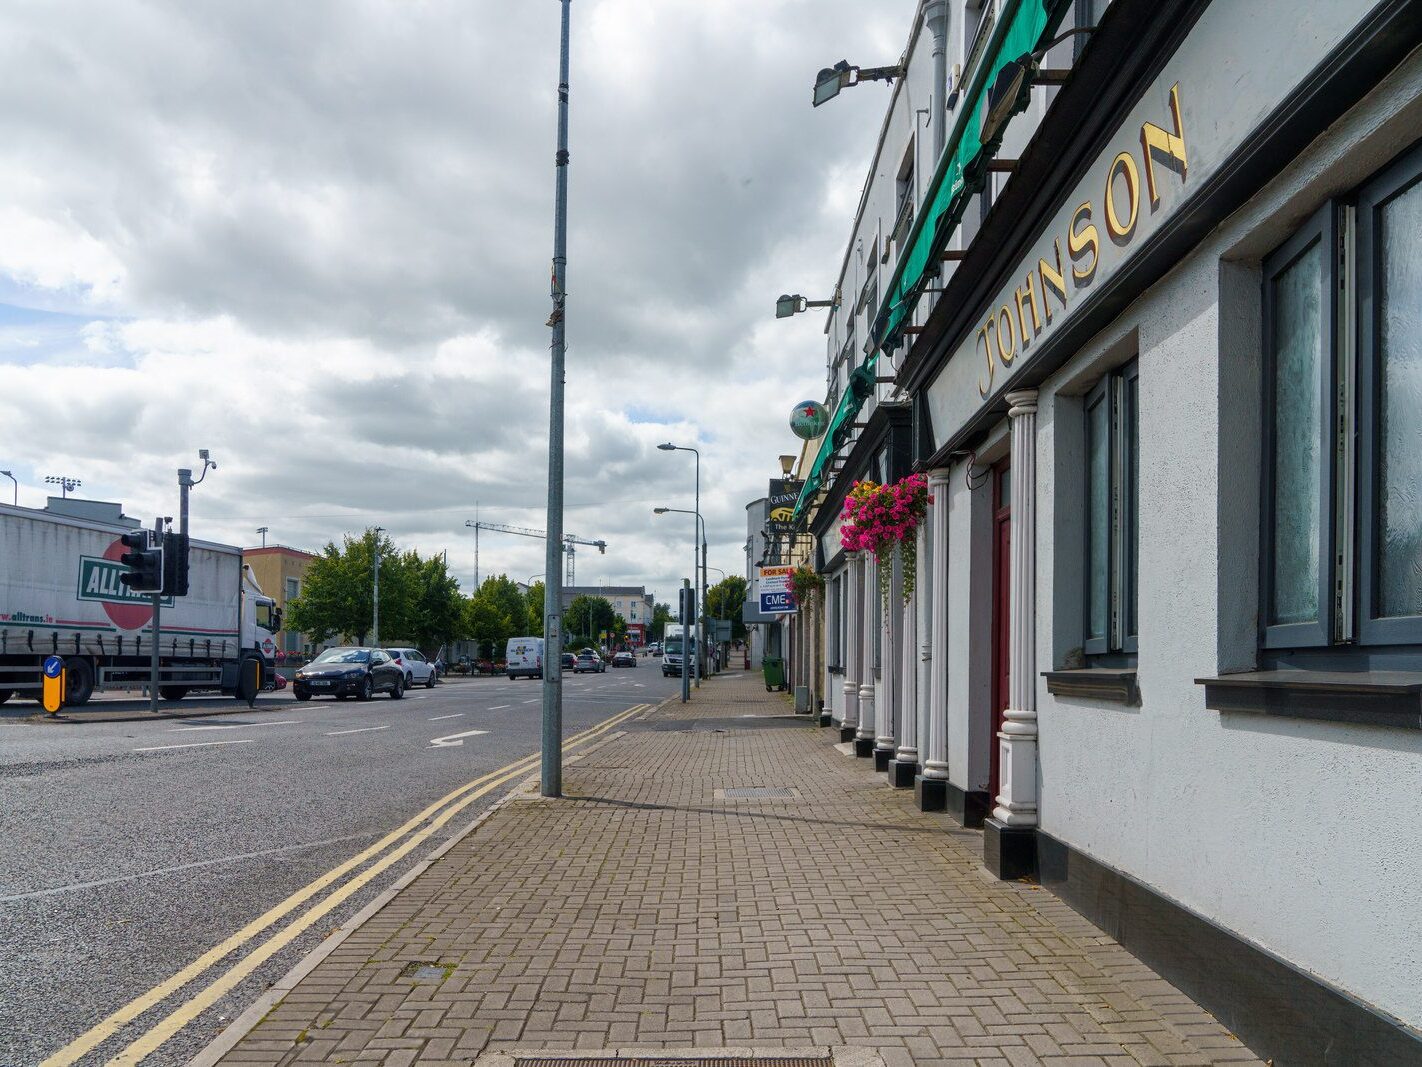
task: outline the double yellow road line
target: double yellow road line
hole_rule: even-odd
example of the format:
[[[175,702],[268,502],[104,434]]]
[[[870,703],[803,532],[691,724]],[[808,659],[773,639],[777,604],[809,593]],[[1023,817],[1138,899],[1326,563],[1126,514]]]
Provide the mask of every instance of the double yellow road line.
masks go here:
[[[68,1067],[203,974],[253,938],[315,898],[321,899],[262,941],[107,1062],[113,1065],[136,1065],[168,1041],[256,969],[368,883],[392,867],[472,803],[537,768],[540,759],[535,754],[483,776],[441,798],[385,837],[280,902],[159,984],[117,1010],[42,1062],[41,1067]],[[599,737],[651,706],[641,703],[565,740],[565,751]],[[378,860],[322,898],[321,894],[377,856]]]

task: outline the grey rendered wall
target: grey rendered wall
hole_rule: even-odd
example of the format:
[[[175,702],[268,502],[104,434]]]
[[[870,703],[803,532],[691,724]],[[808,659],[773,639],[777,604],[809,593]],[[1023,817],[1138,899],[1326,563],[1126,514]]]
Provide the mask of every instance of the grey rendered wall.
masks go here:
[[[1422,1023],[1422,833],[1422,736],[1413,731],[1214,713],[1192,679],[1253,664],[1257,543],[1257,420],[1249,413],[1258,396],[1256,262],[1328,196],[1351,188],[1422,134],[1422,59],[1415,55],[1367,100],[1305,152],[1275,184],[1231,219],[1042,389],[1042,409],[1060,416],[1076,403],[1053,393],[1077,391],[1119,338],[1138,329],[1141,366],[1140,709],[1053,698],[1038,684],[1043,830],[1414,1026]],[[1080,551],[1054,533],[1054,504],[1080,490],[1055,483],[1066,467],[1053,461],[1060,428],[1045,414],[1039,429],[1038,648],[1059,650],[1067,636],[1052,602],[1058,551]]]

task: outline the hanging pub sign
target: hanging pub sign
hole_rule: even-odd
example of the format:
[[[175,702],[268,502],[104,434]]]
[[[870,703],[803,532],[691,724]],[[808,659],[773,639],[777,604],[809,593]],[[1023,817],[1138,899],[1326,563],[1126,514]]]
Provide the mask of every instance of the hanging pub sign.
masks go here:
[[[831,416],[825,406],[818,401],[808,400],[799,403],[793,408],[789,423],[791,429],[795,436],[803,440],[812,440],[822,437],[829,425]]]
[[[792,479],[771,479],[769,485],[767,531],[770,535],[786,534],[791,531],[794,512],[803,484],[802,480]]]

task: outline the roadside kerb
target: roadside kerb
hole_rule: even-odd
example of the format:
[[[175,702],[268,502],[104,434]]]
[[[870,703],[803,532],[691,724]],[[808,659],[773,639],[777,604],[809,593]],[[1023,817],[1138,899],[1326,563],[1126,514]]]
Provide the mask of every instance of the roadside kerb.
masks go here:
[[[471,822],[447,839],[311,951],[220,1033],[191,1060],[188,1067],[213,1067],[252,1030],[281,999],[292,990],[341,944],[374,917],[406,888],[448,852],[489,820],[507,804],[526,798],[524,794],[538,788],[539,776],[535,773],[520,781]],[[626,735],[626,730],[618,730],[565,756],[564,765],[573,765]],[[668,698],[627,721],[653,714],[672,698]]]

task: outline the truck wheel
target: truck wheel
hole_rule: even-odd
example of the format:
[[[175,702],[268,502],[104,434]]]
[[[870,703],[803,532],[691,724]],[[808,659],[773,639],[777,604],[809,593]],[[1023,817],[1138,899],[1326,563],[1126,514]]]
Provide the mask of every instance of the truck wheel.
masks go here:
[[[159,692],[162,698],[169,701],[180,701],[187,695],[188,689],[182,686],[159,686]]]
[[[80,706],[86,704],[93,694],[95,681],[93,664],[88,659],[81,657],[66,661],[66,706]]]

